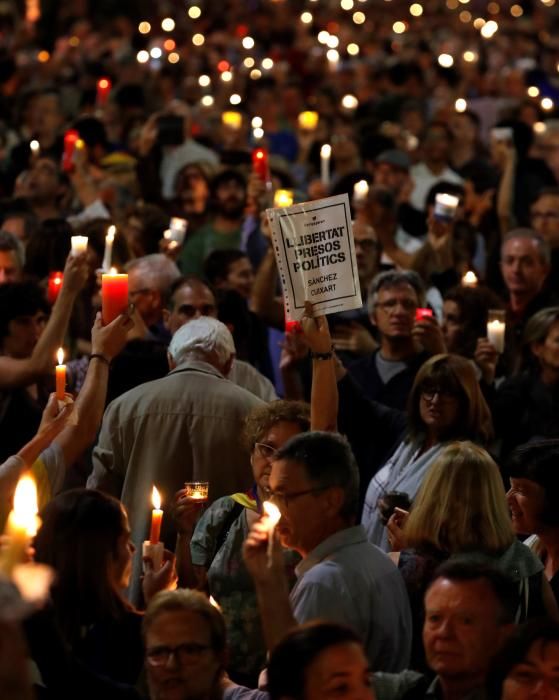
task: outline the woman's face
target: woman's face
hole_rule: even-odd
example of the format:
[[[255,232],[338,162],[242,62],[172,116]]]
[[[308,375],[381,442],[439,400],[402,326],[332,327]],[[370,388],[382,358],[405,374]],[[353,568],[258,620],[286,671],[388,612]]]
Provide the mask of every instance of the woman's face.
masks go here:
[[[559,643],[554,641],[546,642],[541,639],[532,644],[525,659],[511,669],[504,681],[501,700],[559,700]]]
[[[543,343],[534,343],[531,350],[538,360],[542,369],[549,369],[559,371],[559,321],[556,321],[551,327]]]
[[[523,478],[510,478],[510,490],[506,493],[507,501],[511,514],[513,527],[516,533],[526,535],[537,534],[541,527],[541,514],[545,507],[545,492],[542,486],[531,480]]]
[[[306,678],[304,700],[375,700],[375,695],[372,683],[372,675],[369,664],[360,645],[353,643],[343,643],[326,649],[311,663],[306,672]]]
[[[451,353],[455,352],[462,340],[463,329],[464,331],[459,305],[454,301],[448,300],[443,303],[443,318],[442,329],[447,351]]]
[[[259,440],[253,449],[251,457],[254,478],[257,485],[261,490],[266,491],[269,487],[269,477],[271,469],[271,463],[277,450],[283,446],[290,438],[302,432],[299,424],[287,421],[278,421],[269,428]]]
[[[426,387],[420,391],[419,406],[420,417],[428,434],[438,439],[457,423],[460,411],[460,399],[455,393],[445,389],[444,387],[436,387]]]
[[[115,589],[119,590],[128,587],[132,568],[132,557],[135,551],[135,546],[130,538],[131,532],[126,511],[122,508],[122,531],[117,540],[116,551],[110,559],[109,564],[109,576]]]

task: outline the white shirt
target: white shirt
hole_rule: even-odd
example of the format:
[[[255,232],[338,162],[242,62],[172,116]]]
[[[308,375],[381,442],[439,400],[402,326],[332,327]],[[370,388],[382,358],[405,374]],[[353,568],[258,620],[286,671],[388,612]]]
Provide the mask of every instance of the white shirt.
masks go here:
[[[418,210],[425,210],[425,204],[428,193],[432,186],[441,181],[446,181],[458,184],[462,184],[463,180],[457,173],[448,167],[438,175],[435,175],[427,166],[423,161],[410,168],[410,174],[414,183],[414,189],[410,197],[410,204]]]

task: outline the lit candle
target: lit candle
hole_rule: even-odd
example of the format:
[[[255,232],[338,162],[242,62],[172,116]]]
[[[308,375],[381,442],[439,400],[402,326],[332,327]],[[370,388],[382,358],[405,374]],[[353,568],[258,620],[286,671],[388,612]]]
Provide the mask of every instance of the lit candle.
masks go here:
[[[105,106],[109,98],[112,86],[111,82],[108,78],[104,77],[97,81],[96,105],[101,108]]]
[[[102,285],[101,289],[102,303],[102,320],[104,326],[108,324],[128,309],[128,274],[118,274],[111,272],[102,275]]]
[[[76,256],[86,252],[88,245],[88,236],[71,236],[71,251],[72,255]]]
[[[329,144],[323,144],[320,151],[321,165],[321,181],[324,187],[328,188],[330,184],[330,169],[331,147]]]
[[[285,333],[292,333],[299,334],[303,332],[303,330],[300,321],[290,320],[285,319]]]
[[[183,242],[186,234],[188,223],[186,219],[177,217],[172,217],[170,223],[170,240],[174,241],[177,245],[181,245]]]
[[[221,608],[219,604],[217,602],[214,597],[210,595],[209,600],[210,604],[214,607],[221,612]]]
[[[234,111],[227,111],[222,113],[222,124],[229,127],[234,130],[239,130],[242,125],[242,114],[238,112]]]
[[[477,287],[478,279],[474,272],[469,269],[464,275],[461,280],[461,286],[468,287]]]
[[[160,535],[163,513],[161,509],[161,498],[158,489],[153,485],[152,494],[152,502],[153,508],[152,513],[150,533],[150,539],[149,537],[150,544],[157,544],[160,539]]]
[[[503,353],[505,344],[505,332],[506,328],[505,319],[505,312],[502,310],[488,310],[487,337],[490,343],[494,346],[498,353]]]
[[[37,491],[35,481],[31,475],[25,474],[19,480],[15,490],[13,508],[8,517],[5,532],[7,539],[6,545],[1,554],[2,568],[3,572],[10,575],[16,565],[23,563],[26,559],[31,540],[36,534],[40,525],[40,521],[37,515],[38,511]]]
[[[62,168],[64,172],[68,173],[73,171],[74,167],[74,153],[79,136],[77,131],[72,129],[65,132],[64,137],[64,141],[62,161]]]
[[[303,111],[298,116],[298,122],[299,128],[303,130],[312,131],[316,129],[318,123],[319,117],[318,113],[315,111]]]
[[[273,543],[275,528],[281,517],[281,514],[278,508],[274,504],[269,501],[263,501],[263,508],[264,512],[267,517],[268,535],[268,545],[267,549],[268,567],[272,567]]]
[[[36,158],[37,157],[39,156],[40,150],[40,144],[38,140],[35,139],[31,141],[29,145],[32,157]]]
[[[361,180],[354,184],[353,193],[353,201],[354,205],[359,205],[363,203],[367,197],[369,190],[369,186],[366,180]]]
[[[293,190],[287,189],[278,189],[274,194],[274,207],[290,207],[293,203]]]
[[[260,147],[252,150],[252,160],[253,170],[262,180],[266,182],[269,178],[268,159],[268,155],[266,149]]]
[[[425,318],[429,318],[433,316],[433,311],[429,308],[417,308],[415,314],[415,320],[417,321],[421,321]]]
[[[50,272],[49,276],[47,290],[47,299],[50,304],[54,304],[57,298],[63,283],[63,273],[59,271]]]
[[[192,499],[201,501],[205,501],[208,499],[209,487],[209,482],[185,482],[185,496]]]
[[[435,200],[434,215],[436,219],[443,221],[453,221],[459,202],[459,198],[455,196],[444,193],[440,193],[436,195]]]
[[[64,353],[63,348],[59,348],[57,354],[58,363],[55,370],[56,374],[56,398],[60,401],[64,401],[65,396],[66,378],[66,366],[67,365],[63,364],[64,358]]]
[[[114,239],[116,232],[116,228],[113,224],[108,227],[106,238],[105,236],[105,244],[104,255],[102,265],[102,269],[106,271],[110,271],[112,260],[112,251]]]

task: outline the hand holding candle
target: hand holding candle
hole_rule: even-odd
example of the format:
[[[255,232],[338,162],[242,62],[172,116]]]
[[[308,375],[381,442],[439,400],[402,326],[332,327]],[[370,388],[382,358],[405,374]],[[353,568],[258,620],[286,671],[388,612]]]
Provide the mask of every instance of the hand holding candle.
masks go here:
[[[274,504],[269,501],[263,501],[263,509],[267,519],[266,523],[268,527],[267,563],[269,568],[271,568],[273,561],[273,545],[275,528],[281,517],[281,514],[278,508]]]
[[[505,319],[505,310],[494,309],[488,311],[487,333],[487,337],[489,341],[499,353],[503,353],[505,344],[505,332],[506,328]]]
[[[149,540],[143,542],[142,553],[143,557],[149,557],[152,561],[154,571],[159,571],[163,563],[164,545],[160,540],[161,527],[162,523],[163,511],[161,508],[161,500],[159,492],[157,488],[153,485],[152,494],[152,502],[153,508],[151,518],[150,533]]]
[[[87,251],[88,243],[88,236],[83,236],[77,235],[75,236],[71,236],[71,254],[75,256],[79,255]]]

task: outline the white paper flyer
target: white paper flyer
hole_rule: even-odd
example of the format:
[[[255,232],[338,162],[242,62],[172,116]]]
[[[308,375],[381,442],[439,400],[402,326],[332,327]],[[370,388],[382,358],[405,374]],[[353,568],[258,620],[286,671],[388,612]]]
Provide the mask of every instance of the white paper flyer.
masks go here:
[[[304,313],[305,301],[310,301],[317,312],[328,314],[358,308],[362,305],[353,238],[349,197],[345,194],[283,208],[266,209],[271,228],[274,250],[282,284],[287,320],[300,320]]]

